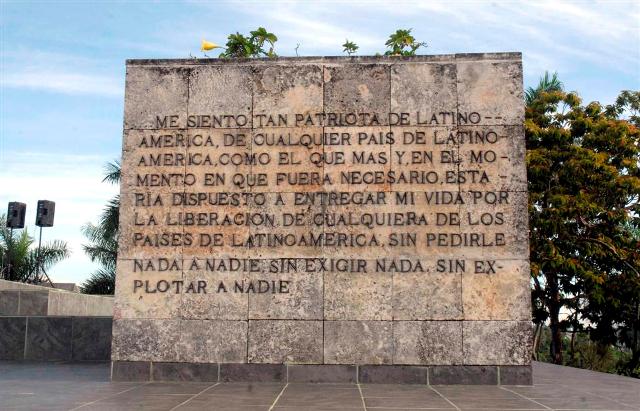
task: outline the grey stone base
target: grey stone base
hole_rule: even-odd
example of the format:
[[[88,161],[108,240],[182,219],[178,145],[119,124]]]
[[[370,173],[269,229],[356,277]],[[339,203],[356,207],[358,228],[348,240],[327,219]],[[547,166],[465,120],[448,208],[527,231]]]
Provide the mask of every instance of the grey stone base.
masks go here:
[[[33,361],[109,361],[111,356],[112,317],[38,316],[0,316],[0,360]]]
[[[400,365],[305,365],[283,364],[222,364],[113,361],[112,366],[112,381],[188,381],[211,382],[276,382],[299,383],[366,383],[452,385],[463,384],[486,385],[532,385],[532,370],[530,365],[522,366],[422,366]]]

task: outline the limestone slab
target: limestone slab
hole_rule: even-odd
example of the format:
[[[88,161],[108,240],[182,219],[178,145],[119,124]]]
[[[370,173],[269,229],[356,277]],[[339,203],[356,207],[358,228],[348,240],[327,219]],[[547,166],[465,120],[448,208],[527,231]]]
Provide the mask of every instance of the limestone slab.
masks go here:
[[[426,365],[461,364],[463,359],[462,344],[462,321],[396,321],[394,325],[394,355],[393,360],[394,364],[422,364]]]
[[[390,66],[379,64],[359,64],[357,65],[340,65],[332,66],[327,64],[324,68],[324,108],[326,113],[366,113],[377,116],[380,124],[388,125],[388,114],[390,110]]]
[[[194,122],[214,128],[226,128],[237,127],[244,123],[241,118],[235,119],[229,124],[226,119],[217,123],[215,116],[232,116],[236,117],[243,116],[247,119],[246,127],[250,128],[252,123],[252,71],[250,66],[242,66],[228,65],[220,66],[200,65],[191,68],[189,79],[188,111],[190,116],[199,116],[193,119]]]
[[[462,299],[464,310],[464,318],[468,320],[530,320],[531,316],[530,293],[530,273],[528,261],[524,260],[501,260],[493,261],[495,272],[485,273],[488,262],[482,261],[481,273],[462,273]]]
[[[328,364],[391,364],[393,355],[393,339],[392,322],[388,321],[325,321],[324,330],[324,361]]]
[[[156,120],[156,116],[177,116],[175,121],[183,128],[186,124],[188,88],[190,68],[154,66],[150,67],[133,66],[129,65],[127,69],[125,92],[125,114],[124,129],[152,129],[159,128]]]
[[[395,64],[391,66],[391,95],[390,104],[391,112],[398,113],[408,113],[407,120],[413,124],[424,123],[431,126],[447,124],[455,125],[457,110],[457,98],[456,65],[452,63],[435,63],[431,64]],[[398,116],[398,123],[405,118]]]
[[[249,324],[248,341],[248,363],[282,363],[315,364],[322,363],[323,351],[323,321],[262,320],[251,320]]]
[[[532,325],[530,321],[463,321],[463,346],[464,364],[473,365],[528,365],[531,361],[532,331]]]
[[[313,64],[293,65],[283,64],[285,65],[259,66],[254,66],[254,96],[253,115],[262,117],[258,118],[254,126],[259,127],[270,125],[268,116],[274,116],[277,122],[280,115],[286,116],[287,120],[285,127],[294,127],[296,123],[296,114],[305,116],[323,112],[323,87],[322,66]],[[274,124],[282,124],[278,122]]]
[[[247,330],[247,321],[194,320],[182,320],[180,324],[180,334],[178,344],[178,361],[182,362],[201,363],[231,363],[246,362]]]
[[[435,272],[436,267],[431,267],[433,271],[426,273],[421,272],[413,273],[398,273],[393,275],[393,320],[433,320],[462,319],[463,315],[462,304],[462,281],[461,274],[455,273],[441,273]]]
[[[461,57],[457,63],[457,76],[458,110],[462,112],[471,113],[476,112],[480,114],[480,124],[521,125],[524,121],[522,63],[518,61],[501,62],[497,61],[469,61]]]
[[[266,271],[252,276],[253,281],[268,281],[271,286],[272,291],[261,293],[253,293],[249,295],[249,319],[272,319],[319,320],[323,319],[323,303],[324,281],[322,273],[313,272],[281,273],[270,273]],[[286,292],[280,292],[282,282],[286,282]]]
[[[112,354],[112,360],[117,361],[177,361],[178,355],[178,344],[180,333],[180,320],[154,319],[114,319],[113,327]]]
[[[328,320],[392,320],[392,275],[388,273],[332,273],[324,273],[324,317]]]

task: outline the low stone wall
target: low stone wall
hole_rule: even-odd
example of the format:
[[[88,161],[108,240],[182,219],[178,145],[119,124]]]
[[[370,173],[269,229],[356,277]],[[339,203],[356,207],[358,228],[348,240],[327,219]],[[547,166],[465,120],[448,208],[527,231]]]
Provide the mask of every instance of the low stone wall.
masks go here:
[[[59,361],[109,361],[111,356],[112,317],[82,316],[6,316],[0,318],[0,360]]]
[[[0,280],[0,316],[102,316],[109,317],[113,315],[113,297],[83,294],[57,289],[15,282]]]

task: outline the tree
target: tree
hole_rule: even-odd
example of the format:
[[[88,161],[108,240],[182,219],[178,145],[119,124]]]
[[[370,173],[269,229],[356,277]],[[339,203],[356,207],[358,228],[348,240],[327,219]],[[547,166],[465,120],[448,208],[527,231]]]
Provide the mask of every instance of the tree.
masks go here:
[[[411,34],[412,29],[398,29],[395,33],[391,34],[385,44],[389,50],[385,52],[385,55],[392,56],[415,56],[418,48],[427,46],[426,42],[417,42]]]
[[[360,48],[355,43],[346,39],[344,44],[342,45],[343,49],[343,52],[346,53],[350,56],[355,53]]]
[[[535,99],[539,97],[543,92],[550,93],[548,92],[563,91],[564,89],[564,84],[559,80],[557,72],[554,72],[551,76],[547,70],[545,73],[540,79],[539,83],[536,88],[530,87],[525,91],[525,102],[527,106],[532,105]]]
[[[120,201],[119,194],[109,200],[103,212],[97,225],[90,223],[85,224],[82,229],[83,235],[89,240],[89,244],[84,244],[83,249],[92,262],[98,262],[102,267],[92,274],[83,284],[81,288],[83,293],[92,294],[113,294],[115,290],[115,284],[118,238],[119,211]],[[119,162],[107,163],[105,176],[102,181],[114,184],[119,184],[121,176],[121,167]]]
[[[274,50],[274,46],[278,39],[276,35],[268,31],[262,27],[250,32],[250,36],[246,36],[238,32],[229,35],[226,45],[226,49],[221,53],[219,57],[224,58],[251,58],[268,57],[273,58],[277,56]],[[263,49],[267,42],[271,47],[267,50]]]
[[[37,282],[38,268],[47,270],[52,266],[68,257],[70,253],[65,242],[58,240],[51,241],[42,245],[39,251],[34,245],[34,239],[29,235],[27,230],[13,231],[6,227],[6,215],[0,215],[0,278],[11,281],[24,282]]]
[[[525,125],[530,202],[529,206],[530,220],[531,269],[534,286],[534,320],[539,321],[548,316],[551,333],[550,354],[552,362],[562,364],[562,331],[590,320],[596,330],[601,326],[603,334],[611,336],[614,332],[604,332],[608,322],[613,327],[612,315],[591,315],[595,307],[610,312],[617,305],[610,300],[615,293],[610,289],[616,281],[624,279],[627,288],[631,294],[635,293],[635,301],[640,297],[640,289],[635,282],[629,283],[638,267],[638,243],[627,226],[638,214],[638,200],[640,196],[640,132],[632,123],[607,114],[597,102],[582,106],[578,95],[557,90],[557,76],[545,76],[532,94],[533,98],[527,106]],[[559,315],[563,307],[569,307],[574,315],[563,321]],[[634,298],[618,293],[615,299]]]

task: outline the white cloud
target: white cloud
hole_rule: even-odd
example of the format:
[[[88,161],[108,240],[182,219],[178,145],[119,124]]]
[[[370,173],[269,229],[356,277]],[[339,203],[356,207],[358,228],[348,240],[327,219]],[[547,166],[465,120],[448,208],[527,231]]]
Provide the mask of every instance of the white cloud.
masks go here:
[[[124,93],[124,78],[119,77],[111,72],[107,72],[102,68],[104,61],[71,54],[54,53],[41,50],[26,50],[20,49],[4,51],[2,55],[2,74],[0,78],[0,88],[22,88],[55,92],[73,95],[92,95],[121,98]]]
[[[124,94],[122,81],[111,77],[70,72],[42,69],[30,69],[19,73],[9,73],[3,76],[1,84],[2,87],[24,88],[50,91],[73,95],[80,94],[95,95],[107,97],[116,97],[121,98]]]

